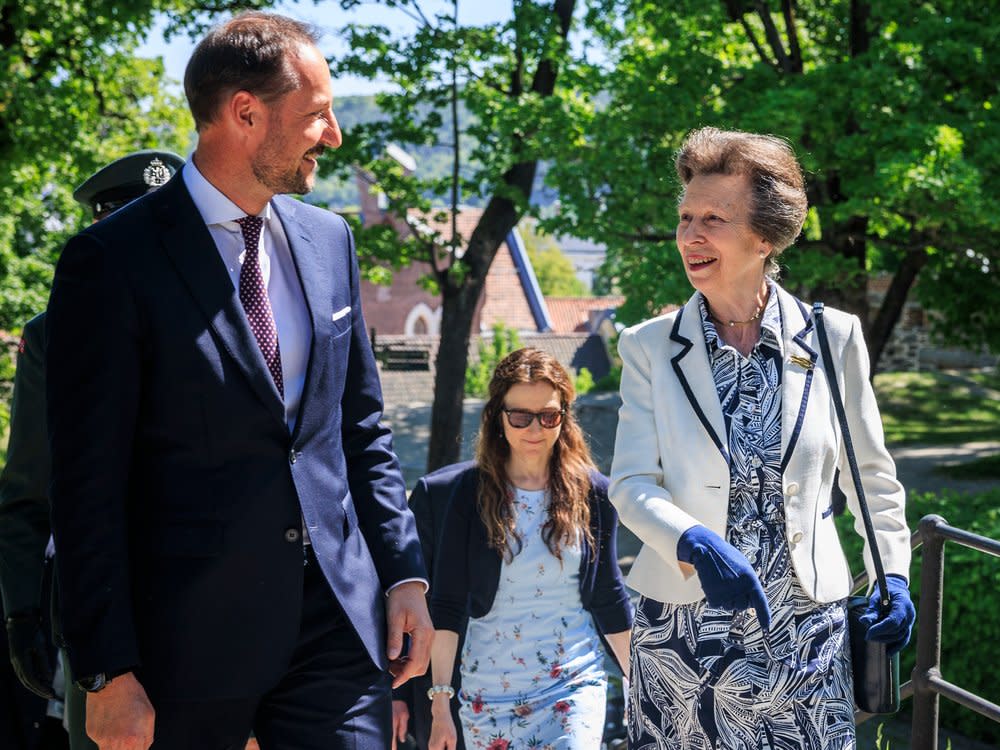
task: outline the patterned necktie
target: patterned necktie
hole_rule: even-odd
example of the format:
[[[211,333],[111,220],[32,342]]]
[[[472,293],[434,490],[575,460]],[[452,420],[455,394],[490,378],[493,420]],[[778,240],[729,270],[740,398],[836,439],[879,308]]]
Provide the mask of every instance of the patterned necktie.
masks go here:
[[[237,221],[242,231],[245,244],[245,254],[239,278],[239,296],[252,331],[262,352],[279,394],[284,398],[282,366],[277,331],[270,302],[264,282],[259,259],[259,240],[263,225],[263,219],[253,216],[245,216]]]

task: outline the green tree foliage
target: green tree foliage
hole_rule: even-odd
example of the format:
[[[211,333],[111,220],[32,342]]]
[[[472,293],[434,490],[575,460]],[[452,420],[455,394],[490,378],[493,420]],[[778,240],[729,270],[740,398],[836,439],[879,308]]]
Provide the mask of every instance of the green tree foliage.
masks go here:
[[[690,295],[673,243],[677,186],[672,164],[674,151],[690,128],[707,125],[779,134],[791,140],[806,170],[812,211],[804,235],[785,257],[786,279],[794,290],[848,307],[868,323],[869,346],[877,358],[901,312],[903,303],[918,276],[917,294],[948,341],[1000,348],[1000,276],[994,270],[1000,260],[1000,122],[995,113],[1000,60],[992,53],[1000,22],[985,4],[968,0],[879,0],[784,0],[652,3],[645,0],[602,0],[590,4],[587,23],[604,50],[580,87],[580,136],[559,141],[547,179],[560,191],[562,211],[546,226],[606,241],[615,280],[629,298],[619,317],[634,322]],[[888,271],[893,278],[883,307],[869,320],[863,287],[867,273]],[[602,100],[585,94],[602,91]]]
[[[588,393],[595,388],[595,382],[589,368],[583,366],[576,375],[574,379],[574,386],[577,396]]]
[[[528,218],[521,221],[519,225],[519,232],[532,265],[542,293],[546,296],[556,296],[573,297],[588,296],[587,287],[577,276],[570,260],[562,251],[553,237],[538,230],[536,220]]]
[[[500,322],[493,325],[491,338],[481,337],[477,343],[478,359],[468,365],[465,371],[465,395],[478,398],[487,398],[489,382],[498,363],[508,355],[522,346],[517,330]]]
[[[558,93],[557,83],[572,75],[569,36],[576,0],[515,0],[510,20],[479,26],[459,24],[457,0],[447,4],[450,12],[427,16],[418,0],[380,0],[380,4],[410,16],[416,30],[395,38],[386,26],[353,24],[344,32],[351,52],[337,64],[336,71],[392,81],[393,91],[376,97],[386,120],[361,124],[347,132],[338,161],[362,165],[372,177],[372,187],[386,197],[390,213],[408,224],[411,233],[401,240],[381,227],[359,232],[358,245],[372,262],[390,267],[419,259],[431,264],[433,285],[442,296],[442,333],[438,356],[428,469],[458,460],[463,386],[472,323],[492,260],[507,234],[527,212],[540,158],[550,154],[552,133],[565,137],[566,102]],[[381,158],[388,143],[423,146],[444,146],[449,150],[451,169],[444,179],[429,179],[407,173],[398,162]],[[458,211],[471,195],[483,205],[481,218],[465,238],[457,230]],[[451,232],[434,232],[426,218],[451,224]],[[345,9],[362,4],[360,0],[340,0]],[[443,203],[449,208],[431,215],[432,205]]]
[[[356,210],[359,200],[359,190],[355,176],[342,168],[332,173],[326,171],[318,178],[314,190],[304,198],[310,203],[327,206],[336,210]],[[445,145],[406,144],[406,150],[416,161],[416,177],[430,185],[446,183],[453,170],[452,150]],[[339,123],[346,133],[354,133],[359,126],[384,121],[387,117],[377,104],[375,96],[336,96],[336,88],[334,106]],[[447,107],[437,113],[441,123],[436,140],[445,143],[449,140],[447,120],[449,111]],[[482,204],[481,196],[465,193],[460,197],[465,205],[478,206]],[[464,123],[467,117],[464,107],[459,106],[459,122]],[[332,161],[343,164],[342,151],[333,156]],[[426,197],[433,200],[435,195],[429,192]]]
[[[193,127],[182,99],[167,88],[161,61],[137,58],[134,52],[160,10],[171,15],[173,34],[183,28],[199,30],[219,11],[264,4],[213,0],[141,0],[125,4],[111,0],[56,0],[17,2],[0,2],[0,165],[0,205],[5,206],[0,218],[0,329],[14,328],[45,307],[55,259],[66,239],[90,219],[72,199],[72,190],[99,167],[134,149],[158,147],[185,153]]]
[[[13,382],[15,371],[17,339],[0,334],[0,464],[6,463],[6,447],[8,442],[10,418],[10,408],[9,404],[13,389]]]

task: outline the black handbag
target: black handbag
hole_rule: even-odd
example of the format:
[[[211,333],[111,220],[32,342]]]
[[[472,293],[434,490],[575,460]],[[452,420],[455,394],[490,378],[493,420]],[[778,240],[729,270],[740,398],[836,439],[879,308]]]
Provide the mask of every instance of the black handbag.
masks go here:
[[[865,640],[867,627],[860,619],[868,608],[868,596],[853,596],[848,599],[847,613],[853,677],[854,698],[857,709],[870,714],[890,714],[898,711],[900,702],[899,654],[888,655],[887,644]],[[813,306],[813,314],[825,369],[838,419],[874,565],[880,594],[879,613],[880,620],[888,614],[890,603],[883,564],[880,556],[855,454],[823,320],[824,303],[816,302]]]

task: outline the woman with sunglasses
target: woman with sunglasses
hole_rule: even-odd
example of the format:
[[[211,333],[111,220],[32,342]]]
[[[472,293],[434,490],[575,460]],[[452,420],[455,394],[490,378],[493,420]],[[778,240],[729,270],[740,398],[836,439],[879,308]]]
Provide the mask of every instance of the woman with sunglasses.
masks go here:
[[[433,685],[427,693],[432,703],[431,750],[453,750],[458,734],[448,705],[455,691],[449,685],[462,633],[465,637],[461,655],[460,719],[466,747],[499,750],[558,748],[562,750],[595,750],[600,747],[605,714],[606,678],[602,637],[627,675],[629,631],[633,615],[616,560],[617,515],[607,499],[607,479],[597,472],[571,408],[575,395],[571,378],[555,358],[535,348],[518,349],[499,363],[492,378],[482,416],[475,465],[456,477],[438,548],[431,604],[436,630],[431,663]]]

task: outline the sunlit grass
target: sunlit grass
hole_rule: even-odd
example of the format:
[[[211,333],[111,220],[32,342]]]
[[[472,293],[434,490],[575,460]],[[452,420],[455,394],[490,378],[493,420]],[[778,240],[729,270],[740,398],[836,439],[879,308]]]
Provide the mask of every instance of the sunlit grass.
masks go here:
[[[917,443],[934,444],[950,444],[978,441],[1000,440],[1000,376],[995,370],[957,374],[953,372],[887,373],[875,376],[875,385],[888,445]]]

